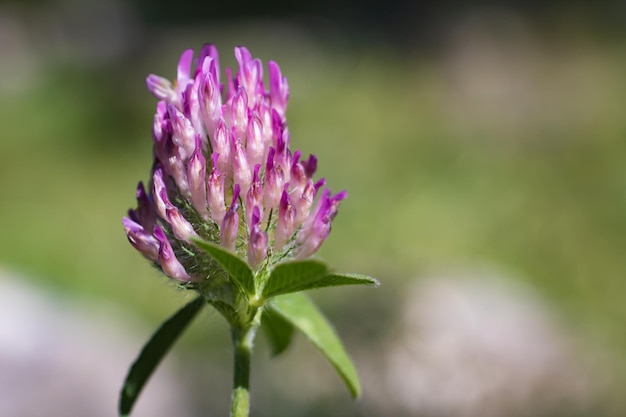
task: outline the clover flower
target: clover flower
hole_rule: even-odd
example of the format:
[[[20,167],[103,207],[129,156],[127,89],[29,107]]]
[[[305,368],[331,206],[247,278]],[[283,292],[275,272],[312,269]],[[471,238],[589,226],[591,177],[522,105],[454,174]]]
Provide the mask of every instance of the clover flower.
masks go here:
[[[314,154],[304,159],[300,151],[291,152],[286,113],[289,91],[287,81],[276,62],[269,62],[269,90],[264,87],[262,63],[243,47],[234,48],[240,71],[235,75],[227,68],[225,81],[221,82],[218,52],[214,45],[206,44],[195,61],[193,50],[186,50],[179,60],[176,80],[172,82],[157,75],[147,77],[148,90],[158,99],[152,132],[154,143],[154,161],[150,183],[147,189],[140,182],[137,189],[137,208],[129,212],[123,223],[129,242],[141,253],[160,267],[166,275],[184,284],[199,288],[216,286],[219,279],[215,262],[194,244],[194,238],[218,244],[244,258],[256,274],[287,258],[303,259],[315,253],[327,237],[340,203],[346,196],[345,190],[332,195],[323,178],[314,180],[318,162]]]
[[[164,322],[146,344],[130,369],[120,393],[119,413],[124,417],[128,415],[147,380],[171,345],[204,306],[210,305],[229,322],[233,348],[233,390],[231,396],[231,417],[248,417],[250,405],[249,387],[250,359],[257,329],[265,328],[273,353],[278,355],[289,346],[294,329],[303,333],[328,360],[344,381],[353,397],[360,396],[360,384],[355,368],[331,326],[303,291],[327,287],[351,285],[378,285],[377,279],[361,274],[337,273],[322,262],[308,258],[318,250],[330,233],[331,225],[346,191],[334,195],[326,188],[324,179],[314,179],[318,160],[313,154],[305,159],[300,151],[291,151],[286,116],[289,87],[277,64],[269,61],[269,90],[264,87],[262,63],[242,47],[234,48],[240,70],[234,75],[227,67],[225,81],[220,81],[219,57],[215,46],[206,44],[195,61],[192,49],[181,55],[175,82],[151,74],[147,79],[147,87],[158,100],[152,129],[154,162],[148,187],[140,182],[137,188],[137,208],[129,211],[123,222],[128,239],[135,248],[181,286],[200,292],[197,296]]]

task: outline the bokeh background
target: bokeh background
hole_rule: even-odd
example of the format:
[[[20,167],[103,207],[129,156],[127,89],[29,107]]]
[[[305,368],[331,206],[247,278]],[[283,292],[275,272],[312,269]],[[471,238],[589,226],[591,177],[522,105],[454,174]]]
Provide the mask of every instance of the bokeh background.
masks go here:
[[[495,4],[482,1],[334,1],[300,2],[285,0],[223,2],[169,1],[14,0],[0,4],[0,417],[68,415],[112,416],[125,370],[157,324],[190,298],[153,269],[126,241],[120,219],[134,203],[135,183],[148,178],[151,161],[151,126],[155,102],[143,83],[149,72],[173,78],[180,52],[212,41],[220,48],[222,65],[234,67],[233,46],[246,45],[257,58],[278,61],[292,89],[288,117],[294,147],[315,154],[332,190],[348,189],[349,195],[319,256],[341,271],[360,272],[380,278],[381,288],[320,290],[312,294],[343,336],[363,378],[364,397],[355,403],[320,355],[301,338],[280,358],[271,358],[262,334],[258,339],[253,366],[253,416],[625,416],[626,301],[626,3],[619,1],[506,1]],[[231,354],[226,325],[217,314],[206,313],[193,325],[155,375],[137,407],[137,416],[227,416]]]

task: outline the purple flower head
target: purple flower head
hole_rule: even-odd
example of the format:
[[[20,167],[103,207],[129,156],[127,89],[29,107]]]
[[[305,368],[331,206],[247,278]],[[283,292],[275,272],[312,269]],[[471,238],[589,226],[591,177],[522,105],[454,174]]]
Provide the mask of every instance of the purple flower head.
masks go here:
[[[256,274],[284,259],[307,257],[315,253],[327,237],[340,202],[346,197],[345,191],[333,196],[328,188],[318,192],[325,184],[325,180],[313,178],[317,170],[317,158],[312,155],[303,160],[300,150],[290,150],[291,140],[287,123],[288,83],[275,61],[268,64],[268,79],[265,84],[263,63],[243,47],[234,48],[238,67],[237,74],[228,68],[221,74],[217,48],[207,43],[195,60],[192,49],[184,51],[177,65],[176,79],[172,81],[157,75],[149,75],[146,81],[149,90],[158,100],[152,130],[154,145],[154,161],[149,188],[140,184],[137,190],[137,207],[122,220],[129,242],[143,255],[159,266],[167,276],[187,285],[208,285],[216,267],[215,263],[193,243],[199,238],[220,245],[247,261]]]

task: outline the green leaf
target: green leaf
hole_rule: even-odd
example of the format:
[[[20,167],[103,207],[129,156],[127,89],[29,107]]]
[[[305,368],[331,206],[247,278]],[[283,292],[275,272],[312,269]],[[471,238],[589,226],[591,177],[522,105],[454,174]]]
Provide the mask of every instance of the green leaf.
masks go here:
[[[268,298],[282,294],[297,292],[305,290],[334,286],[353,285],[363,284],[379,286],[379,282],[374,278],[358,274],[343,274],[329,273],[327,266],[319,261],[310,260],[287,262],[277,265],[271,273],[263,290],[263,297]]]
[[[315,288],[314,284],[328,274],[328,269],[325,264],[314,260],[306,260],[302,261],[291,261],[279,264],[273,269],[263,289],[263,297],[267,298],[282,294],[291,293],[313,288]]]
[[[271,310],[279,314],[296,328],[306,335],[314,345],[329,361],[345,382],[353,398],[357,398],[360,394],[360,382],[355,368],[334,329],[314,304],[304,293],[294,293],[276,297],[270,305]]]
[[[229,274],[233,281],[245,294],[250,295],[255,294],[254,274],[246,262],[233,253],[227,250],[223,247],[200,239],[193,239],[193,242],[207,253]]]
[[[287,349],[290,344],[294,330],[294,326],[277,313],[264,309],[261,324],[261,328],[264,329],[268,337],[271,347],[273,356],[277,356]]]
[[[126,378],[120,394],[119,407],[119,412],[120,416],[129,416],[134,404],[147,381],[162,359],[187,326],[205,304],[203,297],[199,297],[194,300],[183,307],[161,325],[143,348],[138,357],[132,365]]]
[[[345,274],[334,273],[330,273],[322,278],[318,281],[313,284],[315,284],[313,288],[318,288],[335,286],[358,285],[372,285],[377,287],[381,284],[377,279],[364,275],[351,273]]]

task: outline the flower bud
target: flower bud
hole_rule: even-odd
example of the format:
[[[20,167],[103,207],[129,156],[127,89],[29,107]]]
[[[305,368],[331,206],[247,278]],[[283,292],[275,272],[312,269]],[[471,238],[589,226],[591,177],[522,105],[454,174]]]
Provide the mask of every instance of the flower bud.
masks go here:
[[[236,138],[235,129],[233,126],[231,137],[233,156],[233,168],[234,182],[240,185],[242,192],[244,195],[248,192],[252,179],[252,174],[246,153],[242,143],[239,139]]]
[[[237,82],[239,86],[244,88],[248,93],[249,100],[248,105],[250,109],[255,108],[258,99],[263,97],[264,93],[264,89],[262,81],[263,73],[261,61],[257,59],[253,59],[249,51],[244,47],[235,47],[235,55],[239,65],[239,71],[237,77]]]
[[[156,262],[158,258],[159,244],[155,237],[145,232],[144,227],[132,220],[124,216],[123,223],[127,237],[132,246],[148,259]]]
[[[204,74],[212,74],[217,85],[219,85],[219,56],[217,48],[213,44],[207,43],[203,45],[199,54],[195,77],[200,76]],[[207,62],[207,58],[209,59]]]
[[[266,149],[273,144],[272,117],[272,112],[270,106],[262,106],[260,104],[256,110],[262,125],[262,133],[264,146]]]
[[[343,191],[330,198],[330,190],[326,189],[321,196],[313,216],[309,216],[298,235],[297,242],[296,258],[301,259],[308,257],[317,251],[330,232],[331,224],[332,219],[336,216],[339,202],[347,197],[347,193]]]
[[[214,155],[216,152],[219,156],[218,161],[213,161],[213,166],[217,166],[222,174],[229,178],[232,173],[231,144],[230,135],[227,129],[224,119],[220,119],[214,135],[214,140],[212,144]]]
[[[248,97],[244,88],[240,87],[233,98],[231,110],[231,122],[237,139],[242,140],[245,138],[246,131],[248,123]]]
[[[263,162],[265,150],[265,145],[263,137],[263,127],[260,120],[255,113],[249,120],[246,133],[246,150],[250,166],[254,166]]]
[[[315,185],[310,178],[306,183],[301,193],[295,198],[294,203],[297,213],[295,221],[296,226],[299,226],[305,220],[309,213],[317,192]]]
[[[231,205],[224,217],[221,229],[220,231],[221,245],[232,251],[235,250],[238,231],[239,220],[238,213],[239,206],[238,201],[240,190],[239,184],[235,184],[233,192],[233,197]]]
[[[158,167],[154,170],[153,179],[153,196],[155,203],[155,208],[160,217],[164,219],[166,218],[166,210],[168,206],[172,206],[168,199],[166,187],[164,181],[162,169]]]
[[[288,129],[284,129],[282,134],[277,140],[276,155],[274,161],[280,167],[284,174],[284,182],[290,182],[291,165],[292,157],[291,152],[289,148],[290,137]]]
[[[177,148],[174,154],[171,155],[166,162],[167,172],[173,179],[180,193],[186,198],[190,198],[191,197],[188,180],[184,162],[182,158],[179,154]]]
[[[129,210],[129,216],[134,222],[138,223],[146,230],[151,230],[156,222],[156,214],[154,205],[150,198],[147,194],[144,187],[143,182],[139,182],[137,189],[136,196],[138,205],[136,210]]]
[[[259,211],[259,217],[262,218],[263,214],[262,210],[263,200],[263,193],[262,184],[260,176],[260,172],[261,164],[256,164],[254,170],[253,177],[251,185],[246,195],[246,221],[249,226],[252,224],[252,220],[253,210]]]
[[[169,102],[173,100],[175,96],[175,92],[170,81],[162,77],[152,74],[147,77],[146,82],[148,89],[157,99],[162,100]]]
[[[182,216],[180,212],[175,206],[171,206],[166,209],[166,220],[170,225],[175,237],[180,240],[190,242],[191,238],[198,237],[191,224]]]
[[[335,218],[337,214],[339,205],[341,201],[347,198],[347,192],[346,190],[342,190],[342,191],[338,193],[334,196],[331,199],[330,203],[329,215],[331,219],[331,220]]]
[[[277,224],[274,237],[274,249],[278,251],[287,243],[295,230],[296,210],[290,200],[287,190],[289,184],[287,183],[281,197],[278,216]]]
[[[315,155],[311,154],[308,159],[308,160],[302,162],[302,163],[304,167],[305,173],[308,178],[313,178],[314,175],[317,169],[317,159]]]
[[[176,91],[178,96],[180,97],[190,81],[191,64],[193,60],[193,49],[186,49],[182,54],[177,67],[177,74]],[[173,102],[180,107],[180,101]]]
[[[188,198],[190,195],[189,187],[187,177],[187,173],[181,152],[185,152],[182,148],[176,145],[170,137],[154,151],[157,155],[157,161],[163,172],[163,174],[173,178],[176,185],[180,192]]]
[[[266,257],[268,241],[267,233],[261,230],[259,226],[261,216],[259,207],[255,206],[252,212],[250,227],[250,234],[248,246],[248,262],[252,268],[256,268],[265,257]]]
[[[274,165],[275,150],[270,146],[266,163],[264,190],[264,202],[265,208],[269,210],[278,206],[282,193],[284,182],[284,175],[280,166]]]
[[[179,261],[174,253],[173,249],[162,228],[157,225],[154,229],[153,234],[159,243],[158,256],[158,261],[165,274],[181,282],[186,283],[191,281],[191,278],[183,266]]]
[[[201,118],[204,122],[206,132],[211,139],[212,146],[215,146],[213,138],[216,133],[216,129],[222,116],[221,111],[221,96],[218,83],[211,72],[208,72],[201,78],[198,91],[199,110]],[[205,65],[212,66],[213,64],[211,56],[205,59]]]
[[[171,125],[169,121],[169,116],[167,110],[167,105],[165,101],[158,102],[156,112],[154,118],[152,133],[154,141],[154,148],[156,156],[159,160],[163,160],[167,158],[166,149],[166,143],[171,139]]]
[[[191,201],[193,206],[200,216],[206,220],[208,219],[207,200],[206,166],[206,161],[202,151],[202,143],[199,135],[196,135],[196,147],[188,163],[188,178],[190,186],[191,196]]]
[[[300,151],[298,150],[293,154],[290,176],[291,193],[298,195],[302,194],[303,189],[307,183],[307,179],[303,165],[299,161],[300,155]]]
[[[179,149],[179,156],[184,163],[187,160],[193,152],[195,147],[195,130],[190,120],[174,106],[169,104],[168,108],[169,116],[172,123],[173,132],[172,137],[172,141]]]
[[[270,82],[270,94],[272,107],[278,112],[282,120],[286,120],[286,109],[289,96],[289,89],[287,79],[282,76],[279,66],[273,60],[268,63]]]
[[[281,117],[279,113],[273,108],[271,112],[272,130],[272,144],[278,149],[279,146],[278,141],[283,136],[283,132],[286,126]]]
[[[183,114],[190,122],[193,127],[192,135],[197,134],[204,138],[207,134],[205,128],[205,124],[200,110],[199,95],[199,89],[200,79],[195,79],[188,84],[187,88],[183,93],[182,100]]]
[[[207,198],[211,216],[218,225],[221,225],[226,211],[224,196],[224,177],[217,166],[217,162],[219,158],[219,154],[215,152],[212,154],[213,168],[208,180],[207,189]]]

